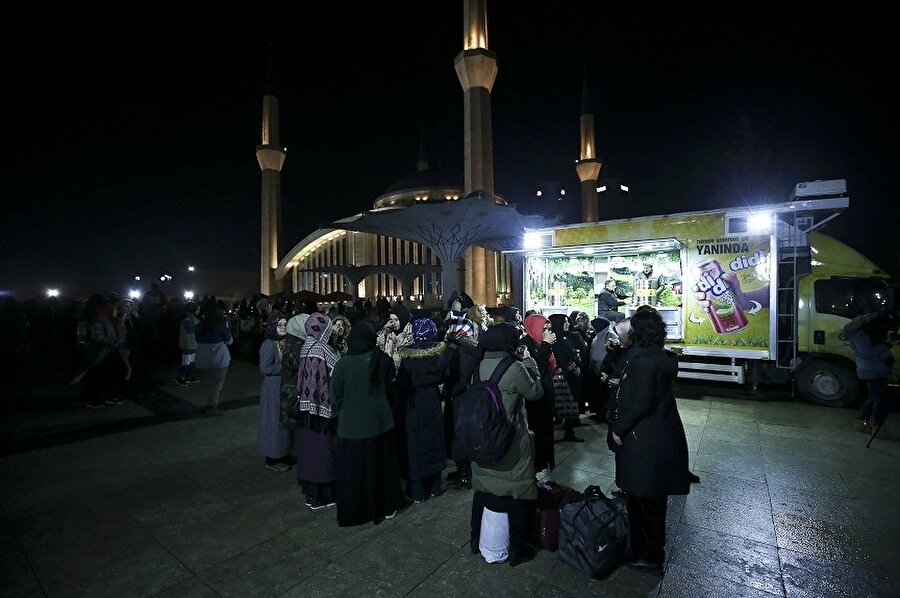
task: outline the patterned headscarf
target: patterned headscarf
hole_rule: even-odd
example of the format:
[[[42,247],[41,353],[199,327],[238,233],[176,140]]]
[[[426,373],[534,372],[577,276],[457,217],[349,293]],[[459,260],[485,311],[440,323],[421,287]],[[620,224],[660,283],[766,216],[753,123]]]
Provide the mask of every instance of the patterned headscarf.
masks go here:
[[[477,328],[472,321],[466,318],[457,318],[451,322],[447,332],[446,337],[448,340],[455,339],[460,339],[467,338],[477,342],[478,334]]]
[[[328,344],[331,333],[332,323],[331,319],[321,312],[317,312],[310,315],[306,320],[305,329],[307,335],[300,353],[300,358],[311,357],[325,360],[329,367],[329,373],[337,361],[338,356]]]
[[[329,382],[331,374],[339,357],[328,344],[331,332],[332,321],[324,314],[317,312],[310,315],[305,324],[306,338],[300,352],[297,388],[299,392],[298,407],[300,411],[327,418],[333,417],[329,393]]]
[[[419,349],[429,348],[434,345],[434,340],[437,334],[437,328],[435,323],[428,317],[424,317],[418,319],[412,320],[412,328],[414,341],[412,346]]]
[[[333,324],[339,321],[343,323],[343,332],[340,338],[331,333],[329,342],[336,351],[342,355],[347,353],[348,346],[347,341],[351,331],[352,326],[350,321],[347,317],[338,314],[331,317]]]

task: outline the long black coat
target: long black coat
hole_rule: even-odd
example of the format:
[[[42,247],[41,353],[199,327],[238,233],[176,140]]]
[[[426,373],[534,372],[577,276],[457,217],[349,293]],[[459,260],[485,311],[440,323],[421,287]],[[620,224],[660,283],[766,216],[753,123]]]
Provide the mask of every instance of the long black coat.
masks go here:
[[[615,447],[617,484],[629,494],[638,497],[652,497],[687,494],[689,490],[688,471],[688,449],[684,430],[675,401],[675,380],[677,373],[677,357],[659,348],[633,347],[628,350],[628,359],[614,404],[609,424],[610,430],[621,438],[623,445]]]
[[[446,453],[443,430],[443,415],[439,385],[444,382],[446,368],[444,343],[439,343],[428,349],[400,348],[402,359],[395,386],[397,390],[397,403],[394,407],[395,427],[398,432],[401,477],[407,480],[422,480],[428,476],[441,472],[446,467]]]
[[[530,354],[537,363],[543,389],[543,394],[541,398],[535,401],[526,401],[525,406],[529,427],[534,434],[535,464],[536,472],[546,468],[551,469],[555,467],[555,454],[553,424],[554,395],[553,374],[550,370],[549,361],[552,351],[552,345],[545,342],[539,345],[529,336],[525,336],[520,342],[526,345]]]
[[[443,397],[444,405],[444,431],[445,445],[448,458],[455,458],[453,453],[454,423],[455,425],[453,398],[462,394],[470,385],[475,367],[479,364],[481,355],[476,342],[467,340],[453,339],[446,343],[444,358],[447,365],[444,377]]]

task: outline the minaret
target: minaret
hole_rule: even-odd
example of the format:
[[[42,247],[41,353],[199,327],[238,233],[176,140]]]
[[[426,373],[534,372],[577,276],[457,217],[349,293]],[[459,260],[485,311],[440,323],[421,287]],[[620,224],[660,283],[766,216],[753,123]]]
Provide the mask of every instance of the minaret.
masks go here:
[[[599,213],[597,187],[597,182],[602,164],[597,158],[593,115],[590,107],[588,77],[585,69],[582,94],[582,107],[580,121],[580,157],[576,162],[576,170],[581,184],[582,222],[593,222],[599,220]]]
[[[280,145],[279,116],[279,102],[274,89],[275,68],[274,63],[274,50],[270,44],[269,62],[263,101],[261,143],[256,149],[257,160],[262,171],[261,206],[261,237],[260,292],[269,296],[275,289],[274,272],[279,262],[280,219],[281,205],[281,172],[286,156],[286,149]]]
[[[420,139],[419,158],[417,162],[417,172],[425,171],[429,169],[429,165],[426,158],[425,143],[425,124],[423,118],[420,128]]]
[[[488,38],[486,0],[463,0],[464,12],[463,50],[455,57],[454,66],[464,93],[464,147],[465,155],[464,178],[464,197],[475,191],[484,191],[488,201],[495,201],[492,146],[490,93],[498,71],[496,55],[488,49]],[[494,253],[476,245],[466,251],[466,290],[475,302],[492,307],[496,305],[496,273]],[[449,270],[452,265],[445,265],[442,274],[442,288],[446,297],[459,285],[451,284],[454,276]]]

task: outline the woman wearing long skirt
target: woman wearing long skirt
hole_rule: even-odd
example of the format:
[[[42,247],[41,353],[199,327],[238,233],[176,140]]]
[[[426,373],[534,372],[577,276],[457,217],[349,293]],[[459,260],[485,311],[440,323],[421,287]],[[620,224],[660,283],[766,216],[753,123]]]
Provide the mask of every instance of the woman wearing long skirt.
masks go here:
[[[336,414],[332,407],[329,390],[330,379],[339,357],[329,345],[332,323],[325,314],[317,312],[310,315],[305,324],[307,336],[300,353],[298,380],[298,424],[296,432],[297,458],[297,476],[306,498],[306,504],[311,510],[316,511],[336,506],[335,492],[336,468],[335,458],[336,444]]]
[[[291,452],[293,440],[293,428],[282,426],[281,415],[281,385],[283,358],[287,349],[287,317],[279,311],[272,311],[269,316],[265,330],[265,338],[259,350],[259,367],[263,377],[260,395],[257,453],[265,458],[266,469],[277,472],[285,472],[291,469]]]
[[[439,385],[444,381],[446,368],[445,343],[434,341],[438,331],[435,324],[428,316],[412,320],[414,342],[411,346],[400,348],[401,364],[397,379],[398,407],[403,413],[404,428],[399,430],[401,449],[400,469],[402,477],[407,480],[407,495],[414,503],[420,503],[432,496],[442,495],[441,473],[447,465],[443,433],[443,418]]]
[[[348,354],[337,363],[330,383],[331,403],[338,416],[337,435],[337,518],[339,526],[346,527],[393,518],[403,501],[398,464],[398,457],[392,412],[386,396],[386,386],[394,378],[395,370],[393,359],[376,347],[376,331],[369,322],[359,321],[353,325],[348,340]]]

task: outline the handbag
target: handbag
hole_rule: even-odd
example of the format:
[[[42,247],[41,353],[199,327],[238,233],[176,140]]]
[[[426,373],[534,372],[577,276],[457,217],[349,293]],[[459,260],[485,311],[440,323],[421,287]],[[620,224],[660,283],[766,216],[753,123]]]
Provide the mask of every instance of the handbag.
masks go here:
[[[509,527],[508,514],[504,512],[495,512],[485,507],[482,514],[479,543],[479,551],[488,563],[503,562],[509,557]]]
[[[619,497],[607,498],[599,487],[591,484],[585,489],[583,499],[571,502],[561,508],[558,557],[560,561],[594,578],[605,578],[616,566],[627,558],[630,552],[629,533],[629,518],[624,500]]]
[[[558,368],[552,378],[554,390],[554,414],[561,417],[575,417],[579,415],[578,406],[577,401],[572,392],[571,387],[562,369]]]

